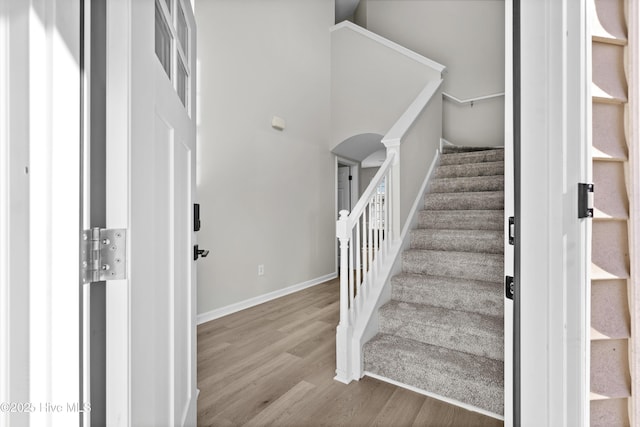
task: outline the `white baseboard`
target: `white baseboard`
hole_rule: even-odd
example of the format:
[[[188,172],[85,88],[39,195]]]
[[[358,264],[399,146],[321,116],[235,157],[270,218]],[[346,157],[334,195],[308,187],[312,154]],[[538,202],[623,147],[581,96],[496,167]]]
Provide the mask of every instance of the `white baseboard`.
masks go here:
[[[496,419],[504,421],[504,416],[462,402],[433,393],[409,385],[366,371],[365,370],[364,375],[412,391],[462,408],[474,412]]]
[[[198,314],[197,319],[197,325],[246,309],[283,296],[320,284],[338,277],[337,271],[302,283],[297,284],[275,291],[255,297],[214,310],[204,313]]]

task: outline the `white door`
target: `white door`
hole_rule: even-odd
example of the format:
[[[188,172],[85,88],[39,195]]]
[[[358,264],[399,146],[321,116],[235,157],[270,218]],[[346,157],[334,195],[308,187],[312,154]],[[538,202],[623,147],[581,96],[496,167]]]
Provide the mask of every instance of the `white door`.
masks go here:
[[[179,426],[196,424],[196,272],[193,254],[195,241],[192,216],[195,191],[196,148],[195,57],[196,31],[192,8],[188,0],[122,0],[109,2],[107,8],[107,228],[126,228],[128,243],[128,276],[126,280],[107,282],[107,426],[130,425]]]

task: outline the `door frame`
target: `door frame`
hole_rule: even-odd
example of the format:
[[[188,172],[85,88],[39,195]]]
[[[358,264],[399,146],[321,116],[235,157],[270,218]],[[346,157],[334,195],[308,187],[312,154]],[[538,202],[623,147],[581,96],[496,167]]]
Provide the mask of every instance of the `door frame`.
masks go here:
[[[520,260],[516,278],[516,287],[520,303],[520,371],[520,410],[515,415],[515,425],[587,425],[589,420],[590,245],[591,227],[589,219],[577,219],[578,182],[591,182],[590,49],[589,18],[586,3],[580,0],[520,0],[520,22],[521,94],[520,181],[517,190],[523,195],[520,199],[519,233],[516,237],[520,244],[515,253]]]
[[[29,21],[20,17],[28,15],[28,2],[15,1],[0,1],[0,16],[5,18],[0,21],[0,91],[3,95],[0,99],[0,379],[0,402],[29,402],[29,396],[29,223],[29,178],[27,168],[29,164],[29,101],[24,94],[29,92]],[[6,411],[0,411],[0,426],[28,426],[28,417],[18,418]]]
[[[360,163],[340,156],[335,155],[334,189],[335,193],[334,201],[335,205],[334,209],[335,213],[335,219],[338,220],[338,173],[339,163],[350,167],[350,173],[353,178],[351,182],[351,207],[353,208],[359,199],[360,195],[359,190]],[[335,257],[336,263],[335,265],[336,273],[339,269],[339,243],[336,238],[335,253]]]
[[[3,154],[0,182],[0,233],[3,237],[0,252],[0,262],[4,267],[0,276],[3,311],[0,324],[2,387],[3,402],[22,404],[23,413],[0,413],[0,425],[80,425],[83,415],[78,409],[83,405],[82,362],[82,326],[80,270],[81,126],[80,7],[77,0],[8,0],[3,2],[0,26],[0,41],[3,47],[0,59],[0,85],[5,89],[0,108],[0,150]],[[41,404],[61,404],[60,411],[44,411]]]
[[[519,37],[518,16],[519,0],[506,0],[505,5],[505,69],[504,136],[505,140],[504,193],[504,275],[516,278],[518,247],[509,243],[509,236],[510,230],[509,217],[518,217],[516,198],[520,193],[516,190],[519,186],[519,165],[517,161],[519,152],[519,141],[516,131],[519,127],[518,121],[519,115],[519,89],[515,85],[519,64],[519,45],[517,41]],[[516,309],[517,296],[512,299],[507,298],[505,289],[503,296],[504,308],[504,427],[511,427],[519,424],[514,415],[518,413],[519,391],[519,381],[518,372],[519,350],[518,319]],[[514,244],[519,245],[519,241]]]

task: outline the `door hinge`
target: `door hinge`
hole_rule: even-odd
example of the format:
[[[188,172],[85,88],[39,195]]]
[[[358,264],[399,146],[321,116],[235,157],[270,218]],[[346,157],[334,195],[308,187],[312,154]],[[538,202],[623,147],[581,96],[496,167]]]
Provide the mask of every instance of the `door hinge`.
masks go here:
[[[593,218],[593,202],[594,184],[580,183],[578,185],[578,218]]]
[[[117,280],[126,279],[126,229],[107,229],[93,228],[88,230],[83,230],[82,255],[82,277],[83,283],[88,283],[109,280]]]
[[[353,180],[353,176],[351,175],[349,175],[348,180],[351,181]]]
[[[506,276],[505,285],[505,292],[506,298],[513,300],[515,292],[515,285],[514,278],[511,276]]]
[[[508,234],[509,238],[509,244],[514,246],[515,242],[515,217],[512,216],[508,218],[509,224]]]

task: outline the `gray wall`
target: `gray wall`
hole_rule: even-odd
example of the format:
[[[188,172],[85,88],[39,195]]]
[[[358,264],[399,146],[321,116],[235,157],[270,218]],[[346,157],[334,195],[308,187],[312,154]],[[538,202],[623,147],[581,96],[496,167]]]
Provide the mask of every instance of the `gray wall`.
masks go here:
[[[334,148],[345,140],[355,135],[370,133],[385,135],[406,110],[411,103],[430,80],[439,79],[440,73],[418,61],[347,28],[343,28],[332,32],[331,71],[331,123],[332,131],[330,148]]]
[[[373,167],[371,168],[360,168],[359,177],[359,189],[360,195],[364,193],[371,181],[380,168],[378,167]]]
[[[461,99],[466,99],[504,91],[504,33],[505,5],[504,0],[407,0],[403,1],[389,0],[363,0],[355,14],[358,24],[446,66],[444,90]],[[493,100],[478,102],[472,107],[468,105],[460,106],[446,100],[443,105],[443,137],[454,143],[464,145],[504,145],[504,98]]]
[[[335,160],[329,149],[330,115],[330,28],[334,19],[334,4],[332,0],[198,0],[195,7],[198,24],[199,103],[198,132],[198,189],[202,215],[202,229],[198,234],[200,247],[211,249],[211,254],[198,264],[198,314],[204,313],[335,272]],[[283,132],[271,128],[272,115],[282,116],[288,125]],[[258,264],[265,264],[265,276],[257,276]]]

